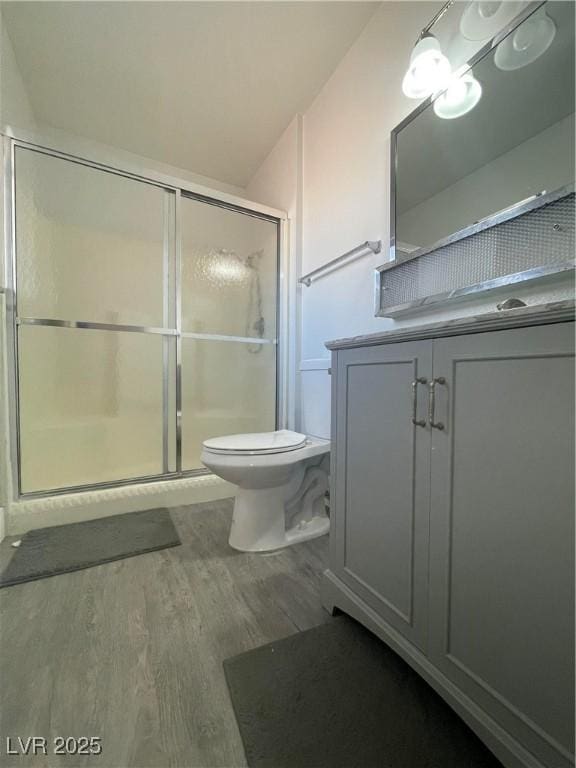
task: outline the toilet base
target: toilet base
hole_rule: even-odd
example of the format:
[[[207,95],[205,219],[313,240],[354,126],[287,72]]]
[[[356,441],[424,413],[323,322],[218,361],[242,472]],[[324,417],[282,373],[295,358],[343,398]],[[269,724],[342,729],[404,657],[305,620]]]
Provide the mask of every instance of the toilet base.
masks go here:
[[[297,525],[286,531],[285,536],[287,541],[286,546],[313,539],[324,535],[328,533],[330,528],[330,519],[326,516],[317,516],[308,521],[302,521]]]
[[[306,519],[300,519],[286,530],[285,487],[253,490],[247,489],[238,489],[235,500],[233,516],[229,539],[229,543],[232,548],[245,552],[266,552],[279,549],[327,534],[330,527],[330,520],[326,514],[316,514]]]

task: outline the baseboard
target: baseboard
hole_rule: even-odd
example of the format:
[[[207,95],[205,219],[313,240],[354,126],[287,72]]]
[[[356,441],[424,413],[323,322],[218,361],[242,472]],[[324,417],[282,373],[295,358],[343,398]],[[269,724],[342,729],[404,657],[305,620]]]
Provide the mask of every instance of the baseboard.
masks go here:
[[[328,570],[324,574],[321,588],[323,605],[330,612],[339,609],[360,622],[385,642],[421,675],[458,714],[507,768],[547,768],[532,753],[528,751],[484,711],[432,665],[425,655],[388,624],[350,589],[332,572]]]
[[[174,507],[226,498],[234,495],[236,487],[214,475],[208,474],[200,476],[160,482],[139,484],[88,492],[82,492],[25,501],[15,502],[8,508],[6,521],[7,535],[18,535],[32,529],[70,523],[158,507]]]

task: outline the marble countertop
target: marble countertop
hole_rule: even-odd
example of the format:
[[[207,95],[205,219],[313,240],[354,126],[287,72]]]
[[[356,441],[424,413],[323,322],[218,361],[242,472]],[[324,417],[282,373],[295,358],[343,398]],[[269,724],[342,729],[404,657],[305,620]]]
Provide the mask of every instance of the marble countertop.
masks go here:
[[[325,346],[330,350],[334,350],[383,344],[414,340],[435,338],[504,329],[560,322],[575,320],[575,300],[567,300],[486,313],[430,323],[431,322],[371,334],[333,340],[326,342]]]

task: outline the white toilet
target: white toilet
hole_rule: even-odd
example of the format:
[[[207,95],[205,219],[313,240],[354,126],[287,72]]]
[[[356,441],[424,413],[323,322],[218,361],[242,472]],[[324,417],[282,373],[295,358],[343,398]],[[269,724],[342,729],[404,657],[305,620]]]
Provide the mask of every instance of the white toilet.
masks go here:
[[[222,478],[238,486],[235,501],[229,544],[237,550],[249,552],[263,552],[281,548],[326,534],[329,530],[329,521],[325,507],[325,497],[328,486],[330,441],[314,438],[287,430],[280,430],[275,432],[233,435],[209,439],[203,443],[201,459],[206,467]]]

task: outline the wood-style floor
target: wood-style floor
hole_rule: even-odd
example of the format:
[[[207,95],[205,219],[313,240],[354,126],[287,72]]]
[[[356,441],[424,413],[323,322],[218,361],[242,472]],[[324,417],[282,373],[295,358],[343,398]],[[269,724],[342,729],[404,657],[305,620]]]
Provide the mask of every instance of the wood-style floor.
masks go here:
[[[328,536],[264,556],[236,552],[226,544],[233,502],[225,500],[171,510],[183,545],[84,570],[0,590],[1,621],[0,628],[1,681],[0,762],[3,766],[92,766],[96,768],[163,767],[230,768],[247,765],[222,670],[223,659],[329,620],[319,598],[320,575],[326,565]],[[104,750],[100,756],[70,757],[54,756],[6,757],[6,737],[47,737],[49,754],[55,736],[100,736]],[[0,547],[4,558],[11,554],[8,541]]]

